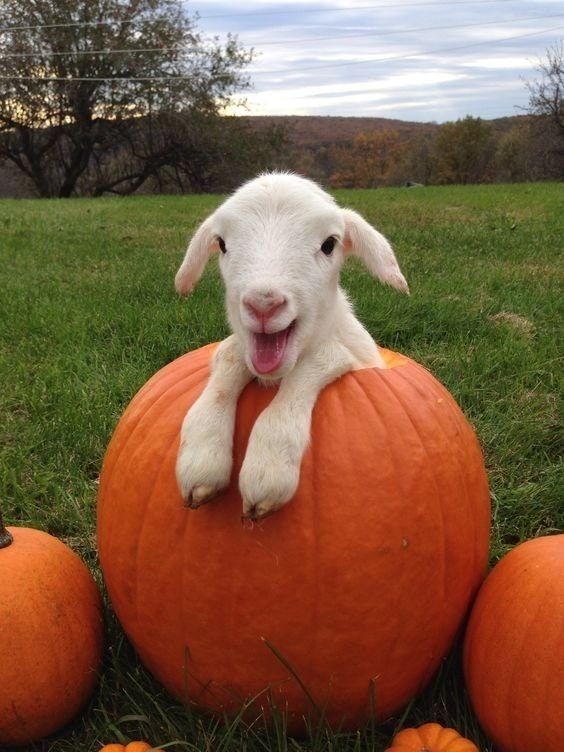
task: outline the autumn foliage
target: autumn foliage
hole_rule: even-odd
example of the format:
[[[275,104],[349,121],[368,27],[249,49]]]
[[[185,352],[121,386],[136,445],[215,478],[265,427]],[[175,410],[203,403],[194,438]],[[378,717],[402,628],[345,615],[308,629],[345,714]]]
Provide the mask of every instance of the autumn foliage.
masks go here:
[[[402,129],[375,129],[360,133],[347,142],[323,149],[323,153],[308,152],[308,159],[302,164],[298,161],[298,170],[327,182],[334,188],[370,188],[416,184],[427,185],[459,184],[558,179],[564,175],[564,162],[558,159],[554,128],[544,119],[532,116],[487,122],[479,118],[467,117],[440,125],[428,124],[412,130]]]
[[[333,187],[346,187],[373,188],[387,183],[405,148],[405,142],[401,141],[398,131],[394,130],[384,130],[362,133],[356,137],[351,145],[337,147],[334,152],[335,170],[331,176],[331,183]]]

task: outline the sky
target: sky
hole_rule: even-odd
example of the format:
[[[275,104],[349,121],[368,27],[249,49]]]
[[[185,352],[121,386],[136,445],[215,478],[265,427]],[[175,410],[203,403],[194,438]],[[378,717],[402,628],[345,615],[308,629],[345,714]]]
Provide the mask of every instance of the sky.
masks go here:
[[[246,93],[246,109],[232,108],[234,113],[256,115],[324,115],[386,117],[412,121],[443,122],[470,115],[487,119],[523,113],[529,97],[523,81],[538,78],[535,68],[548,47],[564,38],[564,0],[428,0],[318,0],[304,1],[247,0],[243,3],[226,0],[192,0],[186,3],[187,12],[199,14],[198,28],[207,36],[235,34],[244,46],[255,48],[255,58],[248,68],[253,88]]]

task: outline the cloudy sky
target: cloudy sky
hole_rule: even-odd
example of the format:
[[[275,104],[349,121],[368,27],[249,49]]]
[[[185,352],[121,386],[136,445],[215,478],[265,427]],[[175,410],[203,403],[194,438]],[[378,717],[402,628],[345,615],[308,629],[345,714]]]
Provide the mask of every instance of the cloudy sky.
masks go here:
[[[520,113],[516,106],[528,103],[523,78],[535,78],[534,67],[549,46],[564,38],[564,0],[408,0],[286,0],[248,0],[243,4],[222,0],[190,0],[187,10],[200,13],[199,28],[207,35],[236,34],[244,45],[255,48],[256,57],[249,69],[254,87],[246,97],[250,114],[371,116],[442,122],[469,114],[487,119]]]

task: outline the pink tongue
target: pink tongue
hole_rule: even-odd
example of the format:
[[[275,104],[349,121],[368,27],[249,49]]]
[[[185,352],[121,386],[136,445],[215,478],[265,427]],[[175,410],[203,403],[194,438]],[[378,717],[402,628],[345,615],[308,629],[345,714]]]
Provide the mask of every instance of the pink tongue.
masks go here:
[[[284,356],[288,335],[288,328],[279,332],[270,334],[264,333],[253,333],[253,351],[251,355],[252,362],[255,369],[258,373],[263,374],[269,373],[275,371],[280,365]]]

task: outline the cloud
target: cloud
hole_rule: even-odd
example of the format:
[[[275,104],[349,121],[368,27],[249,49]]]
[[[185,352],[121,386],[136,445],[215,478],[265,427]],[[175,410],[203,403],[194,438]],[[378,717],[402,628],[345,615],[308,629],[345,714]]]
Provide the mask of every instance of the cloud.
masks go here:
[[[521,68],[530,68],[534,62],[530,56],[517,56],[508,55],[498,57],[482,58],[478,60],[469,60],[461,64],[464,67],[491,70],[508,70],[510,71]]]
[[[247,96],[251,114],[303,114],[366,115],[385,113],[391,117],[442,121],[470,114],[487,118],[515,114],[515,105],[526,106],[527,93],[522,80],[535,77],[534,66],[548,46],[564,36],[564,9],[561,0],[498,0],[484,1],[406,0],[325,0],[321,2],[247,0],[245,10],[236,15],[227,0],[202,0],[191,2],[189,10],[201,13],[200,29],[209,34],[237,33],[242,43],[255,48],[257,55],[249,70],[254,89]]]

